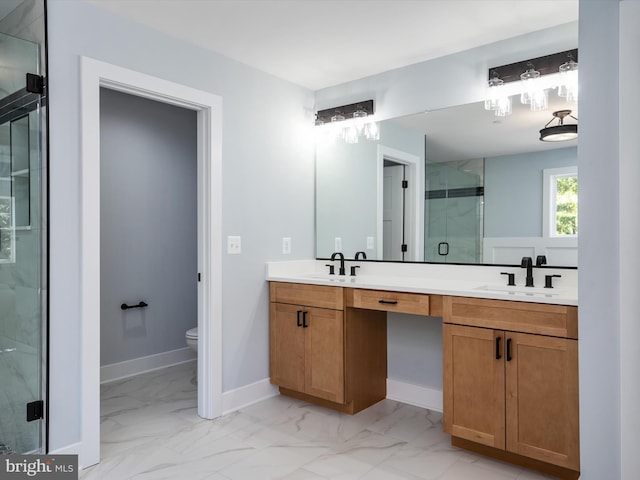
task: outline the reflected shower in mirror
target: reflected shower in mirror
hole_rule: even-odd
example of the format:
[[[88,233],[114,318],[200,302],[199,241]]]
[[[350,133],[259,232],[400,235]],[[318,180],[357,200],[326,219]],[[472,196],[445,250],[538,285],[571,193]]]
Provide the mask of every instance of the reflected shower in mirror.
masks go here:
[[[549,110],[535,112],[514,102],[513,115],[506,117],[494,117],[480,102],[380,122],[380,140],[348,144],[339,141],[318,143],[316,154],[316,257],[327,258],[338,249],[351,259],[357,251],[366,251],[368,259],[398,261],[421,261],[442,263],[519,265],[522,256],[546,255],[550,266],[577,267],[577,140],[550,143],[539,141],[539,130],[548,122],[554,110],[569,109],[578,117],[576,104],[550,97]]]

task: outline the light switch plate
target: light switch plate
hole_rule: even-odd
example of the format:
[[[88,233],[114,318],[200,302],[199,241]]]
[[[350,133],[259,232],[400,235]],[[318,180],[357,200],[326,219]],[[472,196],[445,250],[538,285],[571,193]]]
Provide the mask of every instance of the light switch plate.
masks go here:
[[[340,237],[335,237],[334,242],[334,251],[337,252],[341,252],[342,250],[342,238]]]
[[[366,249],[371,250],[375,248],[374,243],[374,237],[370,236],[366,237]]]
[[[282,254],[291,254],[291,237],[283,237],[282,240]]]
[[[228,236],[227,248],[228,254],[240,254],[241,252],[241,237],[239,236]]]

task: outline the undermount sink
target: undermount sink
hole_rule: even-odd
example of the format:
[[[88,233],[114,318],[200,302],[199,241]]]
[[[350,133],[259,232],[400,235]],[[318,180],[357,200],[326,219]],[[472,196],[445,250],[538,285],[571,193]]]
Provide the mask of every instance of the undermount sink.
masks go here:
[[[560,294],[555,292],[552,288],[535,287],[523,287],[499,285],[483,285],[474,289],[483,291],[519,296],[533,296],[550,297],[557,296]]]

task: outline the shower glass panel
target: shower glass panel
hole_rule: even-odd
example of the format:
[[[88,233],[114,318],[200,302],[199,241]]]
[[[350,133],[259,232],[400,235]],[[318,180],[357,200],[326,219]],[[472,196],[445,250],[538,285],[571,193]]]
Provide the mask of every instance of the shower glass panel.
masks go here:
[[[46,237],[43,218],[46,180],[43,155],[43,140],[44,96],[33,86],[27,87],[27,74],[33,74],[36,80],[41,74],[42,48],[36,30],[41,27],[41,38],[44,38],[43,2],[33,1],[27,2],[11,1],[4,4],[0,10],[0,93],[0,386],[0,453],[36,453],[44,451],[44,381],[45,361],[44,342],[46,275]],[[29,28],[24,28],[24,22],[29,22]]]
[[[483,213],[483,199],[484,159],[478,159],[437,163],[427,163],[426,168],[426,178],[425,223],[426,227],[425,248],[425,261],[432,262],[461,263],[482,263]]]

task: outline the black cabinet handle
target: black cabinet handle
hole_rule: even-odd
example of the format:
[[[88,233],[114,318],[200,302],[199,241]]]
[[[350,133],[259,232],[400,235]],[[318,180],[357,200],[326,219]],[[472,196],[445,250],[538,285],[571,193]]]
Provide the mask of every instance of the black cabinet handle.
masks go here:
[[[304,311],[302,312],[303,316],[302,324],[303,328],[308,328],[307,319],[307,311]]]
[[[303,311],[298,310],[297,313],[297,327],[301,327],[302,325],[301,319],[300,316],[302,312]]]
[[[506,359],[507,361],[511,361],[512,360],[511,351],[511,345],[512,339],[508,338],[510,339],[507,339],[506,350]]]
[[[395,305],[399,302],[396,300],[379,300],[379,303],[381,304],[394,305]]]
[[[501,353],[500,345],[501,341],[501,337],[499,336],[497,337],[496,338],[496,360],[500,360],[502,358]]]

